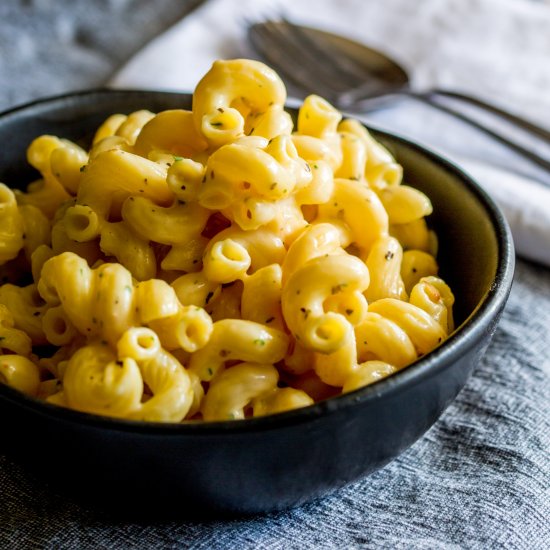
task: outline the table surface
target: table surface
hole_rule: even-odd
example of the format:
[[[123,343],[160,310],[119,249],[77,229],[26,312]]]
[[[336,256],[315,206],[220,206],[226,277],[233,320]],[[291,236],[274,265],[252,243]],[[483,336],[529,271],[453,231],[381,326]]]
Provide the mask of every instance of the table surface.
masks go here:
[[[295,510],[264,517],[212,523],[170,522],[159,524],[116,523],[48,490],[0,452],[0,548],[30,547],[34,548],[189,547],[289,548],[350,547],[488,547],[539,548],[550,547],[548,479],[548,460],[550,421],[547,406],[550,399],[549,382],[550,270],[519,260],[510,300],[500,325],[486,355],[455,402],[423,439],[382,471],[327,498]],[[198,1],[164,0],[99,0],[84,2],[69,0],[2,0],[0,7],[0,111],[32,99],[72,90],[101,86],[124,61],[142,45],[195,7]],[[446,496],[434,512],[434,493]]]

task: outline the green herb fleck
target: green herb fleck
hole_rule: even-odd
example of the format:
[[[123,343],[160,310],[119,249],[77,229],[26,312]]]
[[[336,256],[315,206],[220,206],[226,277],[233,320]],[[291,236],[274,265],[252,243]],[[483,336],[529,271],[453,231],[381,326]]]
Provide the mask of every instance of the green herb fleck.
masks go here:
[[[223,125],[223,123],[221,122],[213,122],[212,121],[211,126],[216,127],[222,127]]]
[[[261,346],[265,346],[266,342],[264,339],[255,339],[253,343],[256,345]]]
[[[174,161],[174,162],[178,162],[183,160],[183,157],[175,155],[173,155]]]
[[[331,293],[332,295],[336,294],[340,292],[348,286],[348,284],[346,283],[341,283],[337,285],[336,285],[331,288]]]

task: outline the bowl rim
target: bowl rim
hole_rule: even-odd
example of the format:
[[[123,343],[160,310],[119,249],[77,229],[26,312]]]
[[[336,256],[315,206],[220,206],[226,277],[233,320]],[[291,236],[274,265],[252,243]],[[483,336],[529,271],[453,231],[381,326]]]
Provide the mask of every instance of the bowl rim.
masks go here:
[[[234,421],[186,421],[175,423],[137,421],[98,415],[69,409],[48,403],[22,393],[0,383],[0,398],[26,408],[42,416],[52,416],[61,421],[84,424],[90,427],[144,435],[173,436],[229,435],[268,431],[307,423],[334,412],[397,395],[410,385],[418,384],[447,368],[477,342],[479,335],[487,333],[505,304],[512,286],[515,261],[514,245],[510,229],[501,210],[475,180],[454,162],[429,148],[401,135],[366,124],[358,118],[365,126],[377,136],[398,142],[419,156],[451,174],[475,199],[485,211],[495,234],[498,252],[495,276],[489,288],[470,314],[441,345],[409,366],[384,379],[362,388],[326,399],[303,408],[265,416]],[[115,89],[100,87],[70,92],[41,98],[12,107],[0,113],[0,125],[11,116],[33,108],[53,106],[57,103],[78,102],[97,95],[106,96],[126,95],[137,96],[176,96],[189,97],[191,93],[168,90]],[[289,109],[296,109],[297,102],[290,100],[285,106]]]

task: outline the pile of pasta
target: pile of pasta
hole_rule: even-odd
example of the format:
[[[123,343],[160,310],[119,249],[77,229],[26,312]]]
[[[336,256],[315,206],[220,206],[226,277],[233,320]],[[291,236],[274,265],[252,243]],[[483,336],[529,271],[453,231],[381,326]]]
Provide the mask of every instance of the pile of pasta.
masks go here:
[[[179,422],[185,419],[211,421],[240,419],[290,410],[373,383],[409,365],[439,345],[453,329],[451,289],[438,276],[437,240],[424,219],[433,211],[429,198],[402,182],[402,168],[357,120],[346,119],[322,97],[310,95],[299,110],[296,127],[284,107],[287,92],[278,74],[260,62],[246,60],[216,61],[194,91],[191,111],[176,109],[155,114],[146,110],[110,116],[97,130],[89,152],[65,139],[47,135],[36,138],[28,148],[28,161],[42,176],[23,193],[0,184],[0,382],[60,406],[96,414],[144,421]]]

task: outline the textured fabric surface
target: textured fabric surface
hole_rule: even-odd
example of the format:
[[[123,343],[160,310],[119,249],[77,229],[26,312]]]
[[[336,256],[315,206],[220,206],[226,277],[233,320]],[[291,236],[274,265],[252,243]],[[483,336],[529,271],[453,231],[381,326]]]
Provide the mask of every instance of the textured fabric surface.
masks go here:
[[[201,522],[177,521],[147,523],[115,520],[89,510],[42,485],[8,457],[0,455],[0,548],[199,548],[203,549],[376,548],[482,548],[546,549],[550,547],[550,270],[519,260],[511,296],[492,343],[461,394],[426,435],[386,468],[328,497],[296,509],[272,515],[227,521]],[[36,50],[55,49],[58,39],[50,28],[28,23],[33,17],[31,8],[41,14],[61,4],[68,25],[78,25],[90,11],[101,10],[101,32],[91,34],[89,52],[116,50],[120,31],[118,2],[31,2],[3,0],[0,7],[9,18],[0,17],[0,46],[12,33],[24,35]],[[101,83],[120,62],[120,57],[107,55],[101,73],[93,72],[86,63],[74,63],[72,78],[59,80],[58,60],[39,57],[18,66],[13,61],[9,84],[0,75],[0,103],[6,106],[20,102],[20,93],[30,97]],[[129,26],[120,43],[127,44],[127,52],[138,47],[143,37]],[[158,29],[166,22],[165,11],[149,11],[149,24]],[[29,82],[24,72],[36,68],[42,78],[19,89],[16,82]],[[124,1],[128,12],[146,2]],[[6,52],[1,45],[0,67],[4,66]],[[53,27],[59,15],[51,15]],[[177,2],[164,2],[173,7]]]
[[[84,1],[61,0],[1,0],[0,5],[0,111],[40,96],[52,95],[68,91],[102,86],[116,68],[144,44],[178,20],[201,1],[199,0],[103,0]]]

